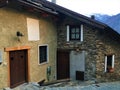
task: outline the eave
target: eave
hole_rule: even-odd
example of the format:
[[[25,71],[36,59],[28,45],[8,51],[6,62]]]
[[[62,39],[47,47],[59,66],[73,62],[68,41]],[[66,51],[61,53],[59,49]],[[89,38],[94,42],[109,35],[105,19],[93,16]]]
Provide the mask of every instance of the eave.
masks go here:
[[[95,27],[102,29],[106,28],[107,26],[107,25],[97,21],[85,16],[70,10],[58,5],[45,0],[34,0],[34,1],[43,5],[44,7],[49,8],[59,13],[61,13],[67,16],[71,17],[84,23],[92,26]]]
[[[39,4],[29,0],[16,0],[18,3],[27,7],[31,7],[35,9],[40,11],[49,13],[50,14],[57,15],[58,13],[54,11],[53,11],[48,8],[43,7],[42,4]]]
[[[114,34],[117,38],[117,40],[120,39],[120,34],[119,34],[107,25],[103,23],[99,22],[95,20],[80,14],[70,10],[58,5],[45,0],[0,0],[0,7],[3,7],[7,5],[11,5],[11,3],[15,9],[16,8],[18,7],[14,7],[14,5],[18,6],[20,8],[25,7],[27,10],[33,12],[31,13],[36,12],[37,12],[41,14],[41,15],[43,14],[47,14],[45,15],[51,16],[55,18],[56,18],[56,15],[59,20],[61,16],[62,17],[61,15],[63,15],[67,17],[69,16],[70,17],[83,23],[84,24],[88,25],[92,27],[100,29],[101,31],[105,31],[107,34],[109,31],[109,35]]]
[[[8,0],[0,0],[0,8],[6,6],[8,4]]]
[[[81,22],[91,26],[94,27],[101,29],[103,29],[107,27],[108,26],[95,20],[93,20],[85,16],[70,10],[65,8],[58,5],[45,0],[32,0],[34,1],[30,0],[14,0],[16,1],[12,0],[9,0],[10,4],[11,3],[15,3],[17,6],[17,4],[23,6],[30,8],[32,8],[30,9],[36,12],[46,13],[59,16],[60,17],[61,17],[60,14],[62,14],[66,16],[66,17],[68,16],[75,19],[75,20],[79,20]],[[3,0],[2,2],[4,1],[3,5],[1,2],[1,4],[2,6],[8,4],[6,3],[8,0]]]

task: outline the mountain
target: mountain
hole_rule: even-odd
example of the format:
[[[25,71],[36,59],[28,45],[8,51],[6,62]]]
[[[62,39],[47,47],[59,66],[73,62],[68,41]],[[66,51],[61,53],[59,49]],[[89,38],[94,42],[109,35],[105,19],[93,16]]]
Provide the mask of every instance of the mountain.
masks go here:
[[[120,14],[114,15],[112,16],[99,14],[94,14],[96,20],[97,20],[106,24],[112,28],[120,34]]]
[[[111,16],[104,14],[94,14],[96,20],[97,20],[104,23],[110,18],[111,18]]]

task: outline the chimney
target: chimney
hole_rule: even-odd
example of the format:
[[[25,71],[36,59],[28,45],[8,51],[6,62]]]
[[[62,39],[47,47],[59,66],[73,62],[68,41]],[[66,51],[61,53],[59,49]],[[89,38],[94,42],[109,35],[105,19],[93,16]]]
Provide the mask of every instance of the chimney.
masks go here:
[[[91,19],[94,19],[95,21],[95,16],[93,15],[91,15]]]
[[[52,2],[56,4],[56,0],[52,0]]]

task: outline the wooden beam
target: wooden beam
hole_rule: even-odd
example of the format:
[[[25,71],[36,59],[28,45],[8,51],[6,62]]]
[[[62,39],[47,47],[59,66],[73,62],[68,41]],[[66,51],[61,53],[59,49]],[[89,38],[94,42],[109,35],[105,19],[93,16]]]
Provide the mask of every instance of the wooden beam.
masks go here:
[[[31,49],[31,47],[29,46],[20,46],[16,47],[9,47],[5,48],[5,50],[6,52],[11,51],[20,50]]]
[[[69,79],[61,79],[63,80],[58,80],[47,82],[44,83],[40,86],[46,86],[58,83],[69,82],[71,80]],[[40,85],[39,81],[38,84]]]
[[[8,0],[0,0],[0,8],[6,6],[8,4]]]

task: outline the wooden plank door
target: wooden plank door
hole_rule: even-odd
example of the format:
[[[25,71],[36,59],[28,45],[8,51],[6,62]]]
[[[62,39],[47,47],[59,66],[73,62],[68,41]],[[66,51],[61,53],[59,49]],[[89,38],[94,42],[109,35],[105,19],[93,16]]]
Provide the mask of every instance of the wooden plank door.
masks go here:
[[[69,52],[62,51],[58,51],[57,54],[57,77],[58,81],[60,79],[65,79],[70,77],[70,73],[68,72],[70,72],[69,65],[70,64],[69,61]]]
[[[18,50],[16,51],[10,51],[9,56],[10,54],[9,58],[10,62],[10,87],[12,88],[24,83],[27,82],[27,50]]]

